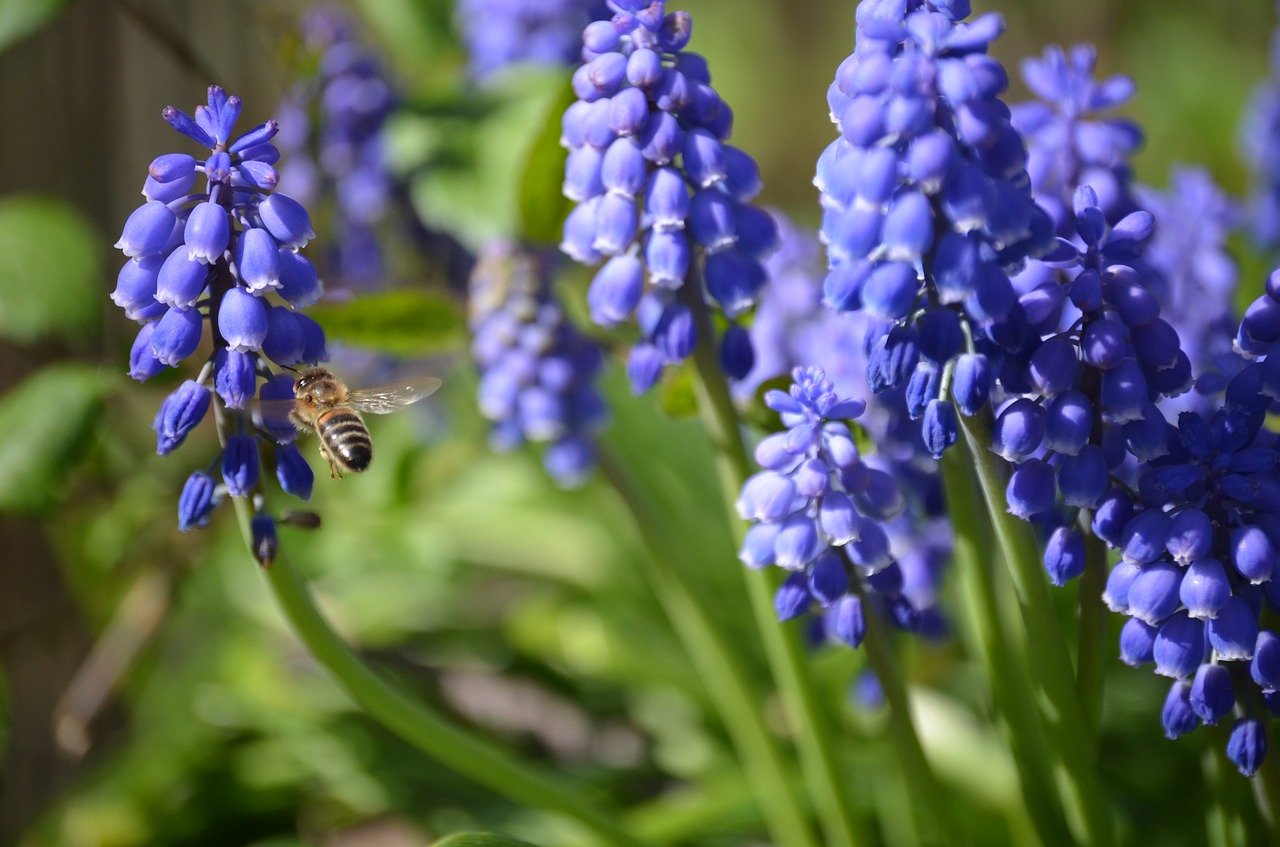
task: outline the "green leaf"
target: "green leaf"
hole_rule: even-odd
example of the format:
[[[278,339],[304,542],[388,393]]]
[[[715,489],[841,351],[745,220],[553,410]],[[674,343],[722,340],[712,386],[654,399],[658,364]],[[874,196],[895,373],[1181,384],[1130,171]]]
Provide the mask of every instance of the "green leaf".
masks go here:
[[[533,843],[502,834],[474,832],[470,833],[459,833],[448,836],[436,842],[432,847],[536,847]]]
[[[331,302],[311,307],[308,312],[324,329],[328,338],[368,349],[403,357],[435,354],[455,349],[464,343],[465,323],[460,305],[442,293],[417,289],[398,289],[391,291],[361,296],[345,302]]]
[[[572,202],[564,196],[562,188],[566,152],[560,144],[562,116],[576,98],[570,82],[567,78],[559,94],[551,104],[541,130],[530,151],[522,174],[519,201],[520,228],[522,237],[536,244],[558,244],[564,221],[572,207]]]
[[[31,343],[50,335],[73,339],[96,327],[103,293],[99,286],[98,236],[77,210],[65,202],[28,195],[0,200],[0,338],[24,344]]]
[[[697,413],[697,400],[689,367],[672,368],[670,373],[660,384],[659,406],[667,416],[677,419],[686,419],[694,417]]]
[[[0,432],[5,433],[0,448],[0,509],[34,513],[56,504],[65,474],[81,455],[100,414],[105,396],[115,379],[99,369],[79,364],[62,364],[48,367],[29,377],[0,399]]]
[[[28,35],[48,23],[70,0],[0,0],[0,51]]]

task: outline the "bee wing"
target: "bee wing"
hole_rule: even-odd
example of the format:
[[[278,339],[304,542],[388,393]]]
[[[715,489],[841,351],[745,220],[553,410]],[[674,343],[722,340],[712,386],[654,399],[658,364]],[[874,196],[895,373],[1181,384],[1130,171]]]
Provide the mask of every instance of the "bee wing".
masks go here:
[[[246,403],[245,410],[250,416],[255,425],[266,428],[280,428],[294,430],[294,425],[290,418],[290,414],[297,405],[296,398],[255,398]]]
[[[391,384],[351,391],[348,402],[351,406],[359,411],[377,414],[387,414],[399,408],[416,402],[435,392],[443,382],[437,377],[418,377]]]

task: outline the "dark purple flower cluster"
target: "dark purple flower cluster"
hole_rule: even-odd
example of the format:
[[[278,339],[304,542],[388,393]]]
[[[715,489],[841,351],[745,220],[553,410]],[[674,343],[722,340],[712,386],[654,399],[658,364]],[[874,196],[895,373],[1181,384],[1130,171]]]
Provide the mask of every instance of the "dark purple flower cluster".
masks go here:
[[[578,204],[566,220],[561,250],[588,265],[607,259],[589,287],[588,303],[592,320],[605,328],[621,325],[634,314],[643,338],[631,349],[628,371],[635,393],[647,391],[659,378],[665,365],[679,363],[691,354],[697,341],[695,314],[709,298],[731,322],[720,341],[721,362],[728,377],[739,380],[751,370],[753,354],[746,330],[733,321],[751,308],[766,276],[760,261],[778,246],[778,229],[770,214],[749,203],[760,189],[759,171],[751,157],[726,142],[732,129],[732,111],[712,87],[705,59],[684,49],[691,36],[691,17],[685,12],[666,13],[664,1],[616,0],[613,19],[590,24],[583,32],[583,63],[572,76],[578,100],[564,113],[562,143],[569,148],[563,193]]]
[[[1267,750],[1256,718],[1262,718],[1248,692],[1238,688],[1247,681],[1243,673],[1231,673],[1228,663],[1249,661],[1249,673],[1272,707],[1280,684],[1280,636],[1259,626],[1263,604],[1280,611],[1280,584],[1276,552],[1280,545],[1280,477],[1277,473],[1277,436],[1262,426],[1268,409],[1280,393],[1275,366],[1265,362],[1246,365],[1227,387],[1223,407],[1211,414],[1183,411],[1170,435],[1168,452],[1143,468],[1135,495],[1115,491],[1093,517],[1093,531],[1121,554],[1109,577],[1103,600],[1115,611],[1129,615],[1120,637],[1121,658],[1132,666],[1154,663],[1156,672],[1175,679],[1161,714],[1167,736],[1175,738],[1202,723],[1214,725],[1237,709],[1247,717],[1236,721],[1227,753],[1244,774],[1253,775]]]
[[[191,115],[167,106],[162,116],[174,129],[212,151],[204,161],[179,152],[160,156],[151,165],[142,193],[148,200],[130,216],[116,245],[128,257],[111,298],[142,326],[130,354],[130,375],[141,382],[197,353],[207,319],[214,344],[197,379],[184,382],[163,403],[156,417],[157,451],[163,455],[175,449],[204,418],[216,394],[228,409],[243,409],[253,397],[290,397],[292,381],[288,376],[273,377],[268,362],[286,368],[325,359],[325,336],[318,324],[298,310],[317,301],[322,290],[314,267],[298,252],[313,235],[306,210],[294,198],[276,192],[278,151],[271,142],[278,128],[271,120],[232,140],[232,129],[242,107],[239,99],[211,85],[207,102]],[[249,496],[259,481],[258,439],[244,426],[229,434],[221,462],[222,485],[200,470],[189,477],[178,504],[181,529],[203,525],[222,495]],[[311,495],[312,471],[291,442],[296,435],[290,427],[274,431],[276,472],[285,491],[305,499]]]
[[[385,147],[385,125],[397,104],[397,96],[377,56],[358,41],[348,16],[338,7],[316,6],[302,20],[302,36],[315,70],[296,84],[280,104],[281,130],[275,141],[289,163],[281,169],[282,184],[302,203],[315,210],[322,199],[333,198],[324,264],[329,281],[367,285],[381,280],[385,269],[376,226],[384,216],[393,191]]]
[[[1077,190],[1075,205],[1075,241],[1060,239],[1051,263],[1067,272],[1065,284],[1047,283],[1023,298],[1030,320],[1044,339],[1031,356],[1021,385],[1006,381],[1006,390],[1021,395],[1002,409],[994,426],[992,450],[1017,465],[1006,490],[1010,512],[1027,520],[1045,514],[1055,507],[1058,492],[1069,509],[1098,509],[1112,493],[1113,476],[1123,476],[1123,466],[1158,458],[1169,452],[1167,423],[1155,400],[1184,391],[1191,381],[1190,363],[1173,328],[1160,317],[1160,305],[1136,267],[1153,226],[1152,214],[1137,210],[1109,227],[1095,193],[1087,186]],[[1067,525],[1053,532],[1046,554],[1046,565],[1054,583],[1060,585],[1082,573],[1084,539]]]
[[[500,243],[491,246],[473,269],[470,286],[472,353],[481,374],[478,396],[481,413],[494,423],[490,439],[495,449],[511,450],[527,441],[548,444],[542,456],[545,469],[560,486],[575,487],[584,483],[594,469],[596,456],[593,433],[603,422],[607,410],[594,384],[603,360],[602,351],[574,327],[551,292],[549,277],[551,261]]]
[[[468,53],[472,77],[479,80],[490,77],[513,65],[524,63],[547,65],[570,65],[578,59],[581,33],[589,22],[610,19],[611,11],[603,0],[459,0],[456,9],[456,20]]]
[[[768,390],[764,400],[779,415],[786,429],[763,438],[754,453],[763,470],[746,480],[736,506],[741,517],[752,522],[738,557],[751,568],[775,565],[792,572],[777,592],[775,602],[780,620],[796,618],[817,605],[822,608],[829,635],[856,648],[865,634],[866,601],[900,627],[918,629],[921,614],[907,594],[904,570],[895,559],[884,523],[901,513],[906,503],[893,476],[862,459],[847,422],[861,415],[865,407],[862,401],[839,398],[821,367],[797,367],[789,391]],[[924,579],[913,585],[923,599],[934,599]]]
[[[824,283],[826,305],[838,311],[864,310],[893,325],[878,337],[867,367],[872,391],[906,385],[910,412],[923,418],[924,443],[938,457],[958,437],[956,411],[945,390],[953,369],[957,388],[952,393],[965,413],[975,413],[987,404],[990,388],[1007,357],[1020,358],[1032,336],[1007,273],[1049,245],[1052,221],[1031,199],[1023,139],[1010,123],[1008,109],[998,97],[1008,84],[1004,68],[985,51],[1004,26],[998,15],[986,15],[966,24],[970,4],[892,0],[865,0],[859,5],[856,50],[838,69],[827,99],[842,135],[819,157],[816,180],[824,210],[822,232],[832,267]]]

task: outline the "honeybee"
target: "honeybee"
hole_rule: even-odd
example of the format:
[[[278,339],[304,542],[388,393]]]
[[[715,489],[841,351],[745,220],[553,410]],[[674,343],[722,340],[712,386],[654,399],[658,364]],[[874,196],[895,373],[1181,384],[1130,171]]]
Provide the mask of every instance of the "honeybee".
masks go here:
[[[259,401],[259,409],[286,418],[301,432],[316,432],[321,454],[329,464],[332,478],[342,479],[344,472],[362,472],[368,468],[372,458],[372,440],[360,413],[386,414],[427,397],[441,386],[441,380],[434,377],[419,377],[392,384],[353,391],[328,369],[317,367],[305,371],[294,383],[294,399]]]

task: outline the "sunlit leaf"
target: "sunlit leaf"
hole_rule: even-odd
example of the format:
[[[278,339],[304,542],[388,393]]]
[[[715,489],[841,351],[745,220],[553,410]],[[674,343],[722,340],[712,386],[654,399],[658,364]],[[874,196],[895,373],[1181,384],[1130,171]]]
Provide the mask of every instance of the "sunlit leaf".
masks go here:
[[[98,318],[100,305],[106,293],[102,290],[97,258],[98,236],[75,208],[63,202],[41,197],[11,197],[0,201],[0,337],[20,343],[30,343],[50,335],[75,337],[93,328]]]
[[[564,221],[572,207],[572,202],[564,196],[562,188],[566,150],[560,145],[562,115],[576,97],[567,79],[558,96],[551,104],[542,128],[529,153],[522,175],[519,208],[521,236],[537,244],[555,244],[559,242]]]
[[[476,833],[460,833],[448,836],[434,843],[434,847],[536,847],[532,843],[503,834],[474,832]]]
[[[423,290],[401,289],[362,296],[345,302],[331,302],[315,305],[307,313],[321,324],[329,339],[398,356],[420,356],[450,351],[464,344],[465,321],[460,304],[442,294]]]
[[[84,365],[63,364],[48,367],[25,380],[0,399],[0,432],[6,433],[0,441],[0,466],[5,470],[0,476],[0,508],[21,511],[39,511],[55,504],[65,474],[81,454],[99,415],[113,378],[98,370]]]

